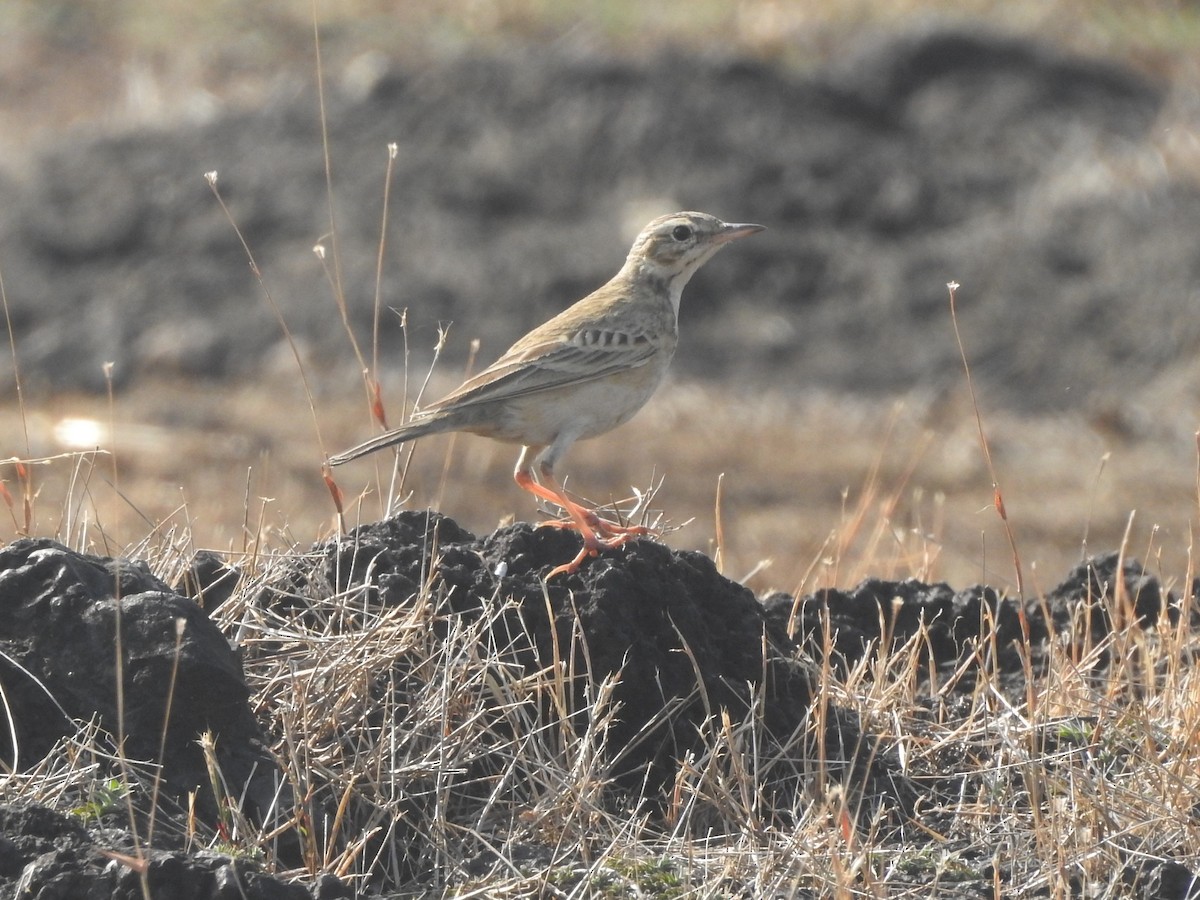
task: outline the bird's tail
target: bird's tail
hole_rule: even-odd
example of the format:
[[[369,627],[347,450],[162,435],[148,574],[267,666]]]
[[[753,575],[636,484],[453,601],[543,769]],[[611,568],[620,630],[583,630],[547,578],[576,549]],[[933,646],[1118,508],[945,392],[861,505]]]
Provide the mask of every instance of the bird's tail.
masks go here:
[[[329,457],[329,465],[337,466],[384,448],[404,443],[428,434],[446,430],[445,424],[436,418],[426,421],[415,421],[395,429],[389,430],[347,450]]]

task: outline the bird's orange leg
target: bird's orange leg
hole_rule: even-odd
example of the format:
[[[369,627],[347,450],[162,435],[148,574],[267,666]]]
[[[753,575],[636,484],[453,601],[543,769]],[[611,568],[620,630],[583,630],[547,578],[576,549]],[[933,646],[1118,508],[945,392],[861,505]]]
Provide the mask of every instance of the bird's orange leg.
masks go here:
[[[548,579],[559,574],[575,572],[588,557],[595,556],[603,549],[615,549],[639,534],[651,533],[646,528],[620,526],[602,519],[597,513],[571,500],[559,484],[548,461],[542,460],[539,466],[542,483],[535,479],[527,462],[530,448],[524,448],[514,474],[514,479],[518,486],[539,498],[560,506],[568,515],[565,519],[544,523],[549,526],[574,528],[579,531],[583,540],[583,546],[578,554],[571,562],[555,568],[547,575]]]
[[[539,527],[579,528],[579,521],[581,517],[597,535],[607,538],[622,538],[614,547],[633,537],[659,534],[649,527],[638,525],[624,525],[610,521],[600,516],[598,511],[581,505],[570,499],[566,492],[551,475],[544,474],[543,477],[551,483],[549,488],[537,482],[532,482],[537,489],[526,487],[518,476],[517,483],[541,498],[554,503],[568,512],[568,516],[539,523]]]
[[[539,527],[579,528],[579,522],[581,517],[595,534],[608,538],[623,537],[621,543],[633,536],[651,536],[659,534],[649,527],[637,525],[624,525],[604,519],[596,510],[588,508],[571,500],[557,480],[550,465],[544,461],[539,465],[541,484],[533,478],[530,465],[525,464],[529,454],[523,452],[513,476],[517,484],[539,498],[555,504],[567,512],[567,516],[539,523]]]

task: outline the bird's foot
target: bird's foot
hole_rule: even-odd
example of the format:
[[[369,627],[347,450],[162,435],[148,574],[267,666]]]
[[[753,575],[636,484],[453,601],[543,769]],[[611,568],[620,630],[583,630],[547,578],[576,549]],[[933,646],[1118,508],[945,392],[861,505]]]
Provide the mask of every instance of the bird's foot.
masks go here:
[[[581,532],[583,539],[583,545],[578,554],[568,563],[555,567],[546,576],[547,580],[561,574],[571,574],[577,571],[588,558],[597,556],[601,550],[611,550],[622,546],[637,535],[631,532],[610,536],[602,537],[594,533]]]
[[[644,536],[658,536],[659,532],[649,527],[638,525],[625,525],[602,518],[594,511],[581,508],[580,512],[587,524],[595,533],[606,538],[613,538],[622,537],[623,541],[613,546],[619,546],[631,537]],[[551,527],[581,530],[578,522],[569,516],[541,522],[538,527]]]

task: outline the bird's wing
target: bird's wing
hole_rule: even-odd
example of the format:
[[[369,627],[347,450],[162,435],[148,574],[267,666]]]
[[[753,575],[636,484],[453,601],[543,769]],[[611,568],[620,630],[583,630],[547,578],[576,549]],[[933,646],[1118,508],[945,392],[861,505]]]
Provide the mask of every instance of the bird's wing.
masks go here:
[[[534,332],[517,343],[490,367],[468,380],[457,389],[422,411],[428,414],[451,407],[462,407],[495,402],[590,381],[646,364],[658,351],[658,342],[651,334],[622,328],[602,326],[582,329],[569,337],[553,336],[539,341]]]

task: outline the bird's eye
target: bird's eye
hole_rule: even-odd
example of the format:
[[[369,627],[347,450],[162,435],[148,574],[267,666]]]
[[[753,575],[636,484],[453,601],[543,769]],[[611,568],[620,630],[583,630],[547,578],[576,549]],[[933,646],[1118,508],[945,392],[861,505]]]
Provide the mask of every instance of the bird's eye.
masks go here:
[[[683,242],[693,238],[693,229],[686,225],[678,225],[671,232],[672,236],[676,241]]]

